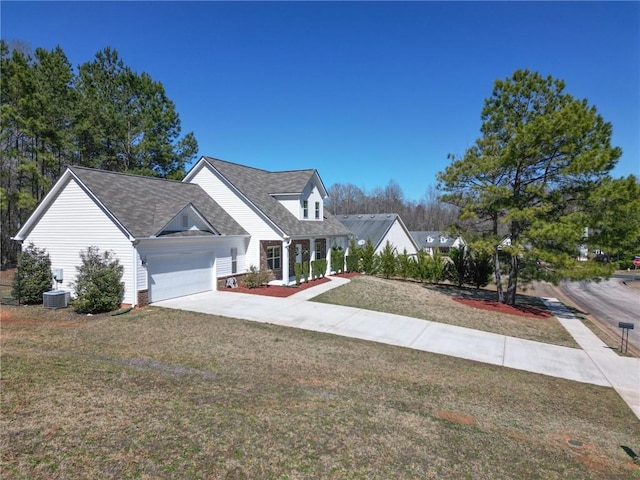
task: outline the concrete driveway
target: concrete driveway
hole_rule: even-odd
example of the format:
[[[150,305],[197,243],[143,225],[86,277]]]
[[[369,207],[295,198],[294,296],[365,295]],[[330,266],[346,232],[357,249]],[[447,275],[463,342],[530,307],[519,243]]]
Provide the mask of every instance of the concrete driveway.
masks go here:
[[[287,298],[278,298],[224,291],[208,292],[157,302],[153,306],[191,311],[332,334],[441,354],[597,385],[615,387],[640,419],[640,359],[619,357],[613,352],[555,299],[547,299],[555,314],[583,348],[579,349],[553,345],[392,314],[306,301],[323,292],[349,281],[333,276],[332,281],[304,291]]]

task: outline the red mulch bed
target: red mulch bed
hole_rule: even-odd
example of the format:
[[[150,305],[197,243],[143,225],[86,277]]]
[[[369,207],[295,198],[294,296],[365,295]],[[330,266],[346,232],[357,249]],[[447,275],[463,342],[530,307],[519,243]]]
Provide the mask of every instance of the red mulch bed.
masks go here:
[[[238,288],[226,288],[219,291],[253,294],[282,298],[287,297],[299,292],[330,281],[329,278],[324,277],[317,279],[302,283],[298,286],[290,286],[272,285],[249,289],[238,284]],[[347,273],[345,274],[332,275],[335,276],[345,278],[351,278],[361,274],[357,273]]]
[[[500,302],[487,300],[461,298],[454,298],[455,301],[471,307],[501,313],[541,319],[550,317],[553,315],[547,310],[542,308],[526,305],[520,305],[512,306]]]

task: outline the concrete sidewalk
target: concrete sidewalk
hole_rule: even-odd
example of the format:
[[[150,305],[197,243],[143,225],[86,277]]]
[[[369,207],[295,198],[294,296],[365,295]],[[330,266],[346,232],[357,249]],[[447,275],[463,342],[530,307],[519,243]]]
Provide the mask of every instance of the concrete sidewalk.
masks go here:
[[[394,345],[473,360],[596,385],[614,387],[640,419],[640,360],[620,357],[610,350],[578,320],[569,318],[569,312],[556,299],[545,299],[582,348],[578,349],[553,345],[398,315],[313,302],[307,300],[350,281],[339,277],[331,277],[331,281],[303,291],[286,298],[277,298],[232,292],[209,292],[157,302],[154,306],[192,311],[309,330]]]

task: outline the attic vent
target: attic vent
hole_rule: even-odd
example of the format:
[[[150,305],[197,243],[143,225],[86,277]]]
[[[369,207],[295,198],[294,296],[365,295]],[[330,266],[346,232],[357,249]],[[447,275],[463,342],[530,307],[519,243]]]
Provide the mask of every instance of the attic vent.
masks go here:
[[[373,218],[371,219],[375,218],[375,215],[371,215],[370,218]]]
[[[363,216],[362,215],[358,215],[358,218],[362,218]]]
[[[391,218],[391,215],[389,214],[386,215],[387,218]]]

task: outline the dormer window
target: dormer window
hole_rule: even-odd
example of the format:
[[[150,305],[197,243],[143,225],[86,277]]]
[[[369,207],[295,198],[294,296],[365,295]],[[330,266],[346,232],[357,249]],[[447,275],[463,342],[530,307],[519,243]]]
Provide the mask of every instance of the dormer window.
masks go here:
[[[433,243],[434,240],[433,237],[429,236],[427,238],[427,243]]]
[[[318,220],[320,219],[320,202],[315,202],[315,219]]]
[[[447,239],[446,237],[442,236],[440,238],[440,243],[446,243]]]
[[[309,215],[308,208],[308,200],[304,200],[303,203],[303,217],[304,219],[308,219],[308,213]]]

